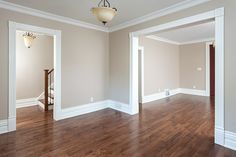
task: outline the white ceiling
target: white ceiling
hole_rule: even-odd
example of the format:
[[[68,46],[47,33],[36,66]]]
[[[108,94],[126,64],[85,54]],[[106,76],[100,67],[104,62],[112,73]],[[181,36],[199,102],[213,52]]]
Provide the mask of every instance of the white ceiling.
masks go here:
[[[96,20],[94,16],[91,14],[90,9],[98,4],[99,0],[3,0],[5,1],[21,5],[27,7],[47,12],[66,17],[72,18],[76,20],[79,20],[93,24],[102,26],[102,24]],[[148,14],[158,11],[185,1],[198,1],[196,0],[109,0],[112,6],[118,8],[118,13],[114,20],[107,25],[109,27],[121,24]]]
[[[183,44],[200,41],[206,41],[210,39],[214,39],[215,35],[215,22],[213,21],[205,23],[189,26],[175,29],[155,34],[150,37],[154,39],[156,37],[161,40],[178,44]]]

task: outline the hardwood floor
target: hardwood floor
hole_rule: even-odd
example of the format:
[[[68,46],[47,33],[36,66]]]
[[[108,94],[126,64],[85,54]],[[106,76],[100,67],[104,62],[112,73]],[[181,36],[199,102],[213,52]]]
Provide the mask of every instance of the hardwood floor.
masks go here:
[[[123,113],[108,109],[81,116],[56,122],[52,121],[52,112],[44,113],[37,107],[31,107],[17,110],[17,132],[0,135],[0,156],[3,157],[91,157],[236,157],[236,152],[214,144],[213,140],[214,112],[213,102],[209,98],[185,95],[180,94],[167,99],[142,105],[140,115],[131,116]]]

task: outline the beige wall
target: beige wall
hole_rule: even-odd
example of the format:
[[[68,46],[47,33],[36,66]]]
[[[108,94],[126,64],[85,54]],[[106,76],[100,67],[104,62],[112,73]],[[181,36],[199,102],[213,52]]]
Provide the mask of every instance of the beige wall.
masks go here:
[[[44,69],[52,69],[53,67],[53,37],[48,36],[44,35],[36,35],[36,38],[31,48],[27,48],[24,44],[24,40],[22,36],[25,32],[17,32],[16,37],[16,100],[21,99],[34,98],[39,96],[44,90]]]
[[[204,43],[194,43],[196,44],[181,45],[180,48],[180,87],[183,88],[194,89],[194,85],[197,90],[205,90],[206,88],[206,44]]]
[[[129,33],[135,31],[149,27],[161,24],[179,19],[215,9],[221,7],[225,7],[225,126],[226,130],[236,132],[236,121],[233,119],[236,119],[236,98],[234,95],[236,87],[235,81],[236,79],[236,71],[231,67],[235,67],[236,53],[234,52],[236,48],[236,44],[234,44],[234,40],[236,33],[236,22],[235,18],[236,10],[235,11],[236,1],[234,0],[213,0],[208,2],[185,10],[155,19],[144,23],[111,33],[109,34],[110,40],[110,77],[111,79],[110,84],[111,98],[117,101],[120,101],[125,103],[129,103],[129,74],[130,60]]]
[[[225,7],[225,128],[229,131],[236,132],[236,116],[236,98],[234,95],[236,87],[235,81],[236,79],[236,71],[234,70],[236,57],[234,40],[236,33],[236,23],[235,16],[236,12],[235,8],[236,4],[236,0],[213,0],[208,2],[179,12],[168,15],[118,31],[109,34],[109,38],[107,33],[96,31],[40,18],[0,9],[0,48],[0,103],[0,119],[4,119],[7,117],[8,95],[8,21],[10,20],[18,22],[62,30],[62,108],[88,103],[89,96],[93,95],[97,101],[107,98],[108,92],[107,82],[111,82],[109,84],[110,93],[109,98],[120,102],[129,103],[129,70],[130,60],[129,33],[134,31],[168,22],[193,15],[215,9],[221,7]]]
[[[0,57],[0,119],[6,119],[8,111],[8,20],[21,23],[39,26],[53,29],[62,30],[62,107],[65,108],[90,103],[90,97],[94,96],[94,101],[104,100],[108,98],[109,66],[109,38],[108,33],[79,27],[67,24],[44,19],[2,9],[0,9]]]
[[[179,46],[177,45],[167,43],[143,37],[141,37],[139,41],[139,45],[144,47],[144,96],[149,95],[157,93],[162,92],[166,89],[174,89],[179,88]]]

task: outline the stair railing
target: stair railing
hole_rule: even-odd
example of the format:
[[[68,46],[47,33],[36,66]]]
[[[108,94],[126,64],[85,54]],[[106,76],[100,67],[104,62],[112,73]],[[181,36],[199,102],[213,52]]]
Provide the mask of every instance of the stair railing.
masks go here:
[[[44,70],[45,75],[44,88],[44,97],[45,101],[44,99],[45,105],[45,111],[48,111],[49,105],[49,104],[53,104],[53,100],[51,96],[52,96],[51,90],[51,86],[53,82],[53,75],[54,69],[49,70],[47,69]],[[50,96],[50,100],[49,98]]]

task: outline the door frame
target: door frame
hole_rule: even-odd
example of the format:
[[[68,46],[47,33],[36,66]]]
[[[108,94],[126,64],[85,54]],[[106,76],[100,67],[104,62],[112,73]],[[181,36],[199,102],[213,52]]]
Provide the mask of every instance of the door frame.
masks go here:
[[[17,30],[33,32],[43,34],[50,36],[53,36],[54,40],[54,93],[55,91],[54,97],[53,116],[54,120],[59,120],[59,116],[61,112],[61,31],[59,30],[55,30],[42,27],[13,22],[14,21],[9,21],[9,87],[8,118],[8,132],[15,131],[16,129],[16,32]]]
[[[142,103],[143,102],[144,92],[144,48],[143,46],[139,46],[140,55],[141,59],[140,58],[141,64],[142,65],[138,68],[142,68],[138,70],[142,71],[141,72],[140,76],[139,74],[139,78],[140,80],[138,81],[141,81],[141,84],[138,85],[140,85],[139,88],[139,93],[140,91],[139,96],[139,103]],[[141,88],[141,92],[140,90]]]
[[[157,32],[174,28],[200,22],[215,20],[215,36],[216,49],[215,51],[216,55],[215,62],[216,64],[215,87],[216,88],[215,93],[215,143],[221,145],[225,146],[225,134],[224,111],[224,71],[224,8],[219,8],[214,10],[206,12],[192,16],[181,19],[156,26],[151,27],[133,32],[129,33],[130,39],[130,96],[130,100],[129,105],[131,114],[135,114],[139,113],[138,94],[138,56],[139,40],[139,36],[148,35],[152,33],[157,33]]]

